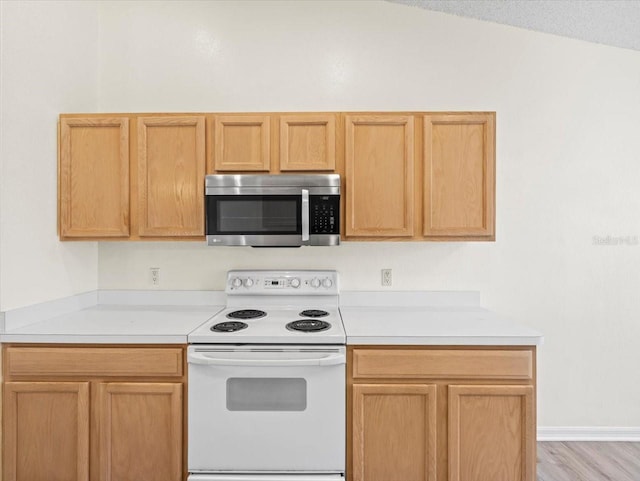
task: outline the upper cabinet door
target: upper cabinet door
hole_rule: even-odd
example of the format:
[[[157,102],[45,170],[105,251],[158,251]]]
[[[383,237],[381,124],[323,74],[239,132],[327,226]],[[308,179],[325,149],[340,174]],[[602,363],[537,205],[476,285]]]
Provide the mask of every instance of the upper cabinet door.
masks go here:
[[[414,213],[414,124],[412,116],[402,115],[359,115],[346,117],[346,237],[413,237]]]
[[[336,162],[335,142],[336,130],[336,119],[334,114],[298,114],[294,115],[284,115],[280,117],[280,171],[334,171]]]
[[[215,116],[215,130],[214,167],[216,171],[262,171],[266,172],[270,170],[270,116],[243,115]]]
[[[138,119],[138,230],[140,236],[204,236],[204,204],[205,148],[205,116],[192,117],[150,117]]]
[[[124,118],[60,118],[59,192],[60,238],[97,237],[129,237],[129,136],[128,119]]]
[[[492,241],[495,237],[495,113],[484,114],[453,114],[425,115],[424,120],[424,219],[423,235],[427,237],[480,238]]]

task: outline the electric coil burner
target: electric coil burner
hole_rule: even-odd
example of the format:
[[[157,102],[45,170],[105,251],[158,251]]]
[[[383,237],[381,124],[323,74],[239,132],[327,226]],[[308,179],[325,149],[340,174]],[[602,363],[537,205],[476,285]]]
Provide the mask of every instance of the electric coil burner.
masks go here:
[[[303,319],[288,323],[286,326],[287,329],[292,331],[309,332],[317,332],[326,330],[330,328],[331,324],[325,321],[320,320],[316,319]]]
[[[266,316],[266,312],[261,310],[253,309],[245,309],[241,310],[237,310],[229,313],[225,317],[232,319],[257,319]]]
[[[211,331],[218,332],[226,332],[230,333],[238,331],[247,328],[248,324],[238,321],[225,321],[227,322],[222,322],[215,325],[211,327]]]
[[[327,311],[318,309],[308,309],[310,310],[305,310],[299,313],[300,316],[313,318],[324,317],[328,316],[329,314]]]

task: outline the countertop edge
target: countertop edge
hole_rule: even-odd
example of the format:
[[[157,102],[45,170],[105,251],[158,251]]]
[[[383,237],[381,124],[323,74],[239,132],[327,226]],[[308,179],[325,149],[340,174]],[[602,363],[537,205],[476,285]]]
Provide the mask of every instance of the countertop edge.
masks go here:
[[[477,336],[442,336],[438,337],[420,336],[349,336],[347,333],[347,345],[356,346],[396,345],[415,346],[535,346],[537,347],[542,345],[544,341],[544,337],[530,336],[509,336],[499,337],[493,336],[489,337]]]
[[[187,345],[187,335],[103,335],[99,334],[93,335],[25,334],[0,334],[0,344],[18,343],[25,344],[29,343],[40,344],[183,344]]]

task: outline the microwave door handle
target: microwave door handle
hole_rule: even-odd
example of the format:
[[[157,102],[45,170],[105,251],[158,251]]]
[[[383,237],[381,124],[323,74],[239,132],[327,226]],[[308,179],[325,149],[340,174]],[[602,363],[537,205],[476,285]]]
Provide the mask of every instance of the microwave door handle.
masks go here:
[[[188,362],[194,364],[218,366],[242,366],[265,367],[283,367],[306,366],[327,366],[345,364],[346,359],[344,354],[337,354],[320,358],[308,359],[240,359],[218,358],[211,358],[202,354],[196,353],[191,353],[188,357]]]
[[[309,190],[305,189],[302,189],[302,204],[301,206],[302,210],[301,214],[302,234],[302,241],[309,241]]]

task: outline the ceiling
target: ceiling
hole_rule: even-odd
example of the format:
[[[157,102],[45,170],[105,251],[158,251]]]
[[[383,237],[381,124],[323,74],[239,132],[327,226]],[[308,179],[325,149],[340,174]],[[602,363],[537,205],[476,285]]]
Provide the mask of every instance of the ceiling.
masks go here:
[[[455,0],[386,0],[388,1],[446,13],[488,21],[592,42],[640,51],[640,0]]]

